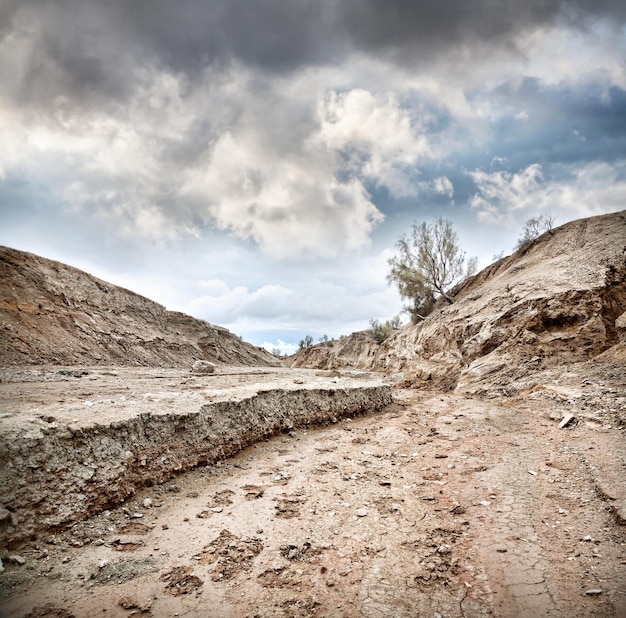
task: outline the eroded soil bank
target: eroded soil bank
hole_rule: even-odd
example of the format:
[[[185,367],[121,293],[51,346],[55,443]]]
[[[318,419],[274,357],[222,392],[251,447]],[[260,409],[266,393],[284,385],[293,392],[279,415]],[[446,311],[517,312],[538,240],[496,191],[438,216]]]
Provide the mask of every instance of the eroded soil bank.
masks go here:
[[[326,372],[267,369],[231,369],[200,376],[174,370],[74,369],[7,370],[0,388],[2,400],[2,433],[0,437],[0,493],[4,516],[0,524],[0,548],[10,546],[53,528],[60,529],[80,519],[121,503],[142,487],[161,483],[200,464],[214,464],[250,445],[280,433],[379,410],[391,402],[391,389],[377,377],[361,374],[357,377]]]
[[[599,489],[608,477],[624,484],[618,473],[624,457],[623,429],[615,424],[614,406],[623,400],[619,391],[589,378],[578,395],[560,383],[564,397],[502,402],[447,394],[396,390],[397,403],[380,413],[342,420],[327,428],[295,430],[252,446],[218,465],[203,466],[156,487],[143,488],[122,506],[83,521],[62,533],[43,536],[19,549],[25,565],[8,564],[2,578],[0,613],[7,616],[128,616],[133,612],[146,616],[226,617],[362,616],[368,618],[430,616],[602,617],[626,615],[626,528],[615,519],[615,500]],[[559,421],[566,410],[575,411],[576,421],[559,430]]]

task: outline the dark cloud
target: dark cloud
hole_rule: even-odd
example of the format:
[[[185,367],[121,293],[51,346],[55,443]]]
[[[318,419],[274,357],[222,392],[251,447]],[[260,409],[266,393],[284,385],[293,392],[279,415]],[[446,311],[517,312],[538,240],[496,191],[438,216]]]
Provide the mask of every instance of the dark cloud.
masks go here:
[[[622,23],[626,20],[626,5],[620,0],[610,0],[595,2],[580,0],[566,2],[539,0],[507,0],[495,2],[491,0],[448,0],[440,2],[405,0],[346,0],[337,4],[339,15],[338,21],[356,47],[369,54],[382,56],[408,66],[424,68],[442,55],[464,63],[478,59],[505,53],[523,53],[517,37],[534,29],[559,23],[583,30],[596,20],[602,18]]]
[[[516,49],[516,35],[558,20],[583,29],[594,19],[604,17],[620,23],[626,18],[626,5],[621,1],[574,0],[567,2],[536,0],[419,1],[413,0],[242,0],[106,0],[5,0],[0,8],[0,37],[32,38],[32,48],[24,72],[24,84],[19,96],[33,100],[59,95],[72,95],[81,100],[105,96],[123,100],[132,89],[136,69],[153,65],[194,76],[208,66],[227,67],[233,60],[269,73],[285,73],[305,66],[340,63],[350,51],[357,50],[413,66],[426,66],[441,55],[455,54],[469,62],[478,55],[505,53]]]

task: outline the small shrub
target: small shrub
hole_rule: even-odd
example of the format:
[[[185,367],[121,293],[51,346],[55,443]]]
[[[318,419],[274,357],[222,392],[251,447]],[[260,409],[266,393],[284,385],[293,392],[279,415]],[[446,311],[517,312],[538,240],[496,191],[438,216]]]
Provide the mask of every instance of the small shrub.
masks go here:
[[[403,325],[399,316],[396,316],[390,320],[387,320],[383,323],[375,319],[370,319],[370,327],[369,331],[377,343],[381,343],[391,336],[395,331],[399,330]]]
[[[545,232],[552,232],[554,225],[554,217],[549,213],[536,217],[532,217],[526,221],[521,235],[516,244],[516,250],[528,247],[531,244],[542,234]]]

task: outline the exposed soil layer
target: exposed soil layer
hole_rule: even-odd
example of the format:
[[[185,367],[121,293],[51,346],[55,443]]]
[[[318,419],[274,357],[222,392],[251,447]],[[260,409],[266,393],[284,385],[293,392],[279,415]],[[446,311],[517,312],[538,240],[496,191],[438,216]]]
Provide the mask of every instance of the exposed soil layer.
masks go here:
[[[533,392],[531,397],[496,401],[450,394],[396,390],[397,403],[381,412],[342,420],[327,428],[297,429],[256,444],[226,460],[197,468],[163,484],[139,490],[121,506],[79,522],[63,532],[45,534],[18,549],[26,564],[7,562],[0,580],[0,616],[128,616],[245,617],[303,616],[415,617],[526,616],[598,617],[626,616],[626,529],[616,517],[616,494],[624,489],[625,440],[615,408],[624,404],[624,375],[604,370],[596,375],[583,365],[547,390]],[[558,425],[566,413],[575,419],[561,430]]]
[[[0,546],[15,544],[48,529],[65,527],[79,519],[123,502],[142,486],[157,484],[201,464],[214,464],[261,440],[298,428],[334,422],[341,418],[379,410],[391,402],[391,390],[379,378],[340,376],[319,372],[272,369],[233,369],[199,377],[175,370],[44,368],[5,370],[0,389],[2,433],[0,437],[0,494],[6,515],[0,523]]]
[[[178,312],[169,311],[163,306],[136,293],[104,281],[76,268],[32,254],[0,246],[0,358],[3,364],[35,365],[52,364],[114,365],[188,368],[196,360],[205,360],[219,364],[250,366],[258,365],[279,366],[281,362],[263,349],[244,342],[226,329]]]

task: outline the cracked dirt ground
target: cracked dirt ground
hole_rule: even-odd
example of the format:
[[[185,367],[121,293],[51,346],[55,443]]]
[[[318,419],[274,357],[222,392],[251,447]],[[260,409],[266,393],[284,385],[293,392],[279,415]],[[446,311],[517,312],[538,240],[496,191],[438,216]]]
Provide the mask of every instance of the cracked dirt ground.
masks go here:
[[[125,504],[58,533],[39,538],[19,550],[25,566],[7,565],[1,580],[0,616],[185,616],[192,617],[419,616],[464,617],[479,616],[626,616],[626,528],[616,520],[612,503],[598,491],[597,470],[623,456],[623,431],[605,420],[559,429],[553,408],[527,401],[499,403],[447,394],[395,390],[396,403],[381,414],[341,421],[326,428],[293,432],[261,442],[217,466],[198,468],[165,484],[144,489]]]

